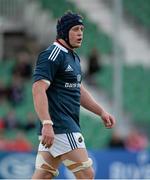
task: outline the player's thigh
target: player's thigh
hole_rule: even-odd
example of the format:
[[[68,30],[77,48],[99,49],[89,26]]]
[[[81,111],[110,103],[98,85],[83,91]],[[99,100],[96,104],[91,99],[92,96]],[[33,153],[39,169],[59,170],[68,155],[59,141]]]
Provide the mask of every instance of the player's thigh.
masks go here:
[[[54,158],[49,152],[43,151],[39,151],[36,158],[36,169],[34,174],[32,178],[33,179],[43,179],[41,178],[46,179],[51,178],[55,176],[52,172],[57,172],[58,166],[60,165],[61,161],[62,161],[60,157],[58,157]]]
[[[49,152],[43,151],[39,151],[38,154],[42,155],[42,156],[46,162],[55,168],[59,168],[58,167],[60,164],[62,160],[61,160],[60,156],[56,157],[53,157]]]
[[[78,148],[76,149],[75,149],[69,152],[64,154],[64,155],[61,156],[62,161],[66,159],[71,159],[69,160],[81,162],[88,160],[88,154],[86,148]]]
[[[92,163],[88,156],[87,150],[84,148],[77,148],[79,149],[75,149],[61,156],[62,161],[65,165],[66,166],[67,166],[69,170],[71,170],[78,179],[93,179],[94,177],[94,171],[92,167]],[[70,161],[70,166],[69,164]],[[71,163],[72,161],[72,165]],[[67,164],[68,162],[68,166]]]

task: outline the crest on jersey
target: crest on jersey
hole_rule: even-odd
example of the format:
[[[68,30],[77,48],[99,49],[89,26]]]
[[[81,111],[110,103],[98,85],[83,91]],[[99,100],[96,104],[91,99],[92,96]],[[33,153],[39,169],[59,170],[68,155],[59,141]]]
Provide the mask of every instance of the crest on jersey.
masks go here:
[[[78,142],[81,143],[83,140],[81,136],[78,138]]]
[[[79,73],[77,76],[77,81],[80,82],[81,80],[81,75]]]

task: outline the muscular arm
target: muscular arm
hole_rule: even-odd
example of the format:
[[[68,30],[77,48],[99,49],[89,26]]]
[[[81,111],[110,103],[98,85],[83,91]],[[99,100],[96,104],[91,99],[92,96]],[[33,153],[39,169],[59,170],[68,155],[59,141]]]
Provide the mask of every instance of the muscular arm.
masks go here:
[[[46,93],[47,88],[48,90],[49,85],[45,82],[41,80],[34,83],[32,89],[34,105],[36,111],[38,116],[42,123],[45,120],[49,120],[51,121],[50,115],[48,109],[48,101]],[[46,148],[51,146],[53,144],[54,138],[54,133],[53,128],[51,124],[44,124],[42,128],[42,137],[41,141],[42,143]]]
[[[115,118],[110,114],[105,111],[96,101],[86,89],[82,84],[81,87],[81,97],[80,101],[81,105],[82,106],[88,110],[98,115],[99,117],[100,115],[102,119],[104,123],[104,125],[108,128],[112,128],[115,124]]]
[[[33,96],[34,106],[38,116],[41,121],[43,120],[47,120],[51,119],[49,114],[48,107],[48,102],[47,98],[46,91],[48,88],[48,84],[41,80],[42,81],[38,81],[33,84],[32,90]]]
[[[101,116],[103,111],[104,111],[102,107],[99,105],[88,91],[82,84],[81,86],[81,97],[80,101],[81,105],[82,106],[88,110],[100,116]]]

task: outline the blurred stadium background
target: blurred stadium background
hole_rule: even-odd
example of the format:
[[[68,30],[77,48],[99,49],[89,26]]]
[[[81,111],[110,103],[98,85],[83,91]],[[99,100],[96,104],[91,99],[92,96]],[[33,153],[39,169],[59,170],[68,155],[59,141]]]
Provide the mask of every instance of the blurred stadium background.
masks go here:
[[[35,153],[37,149],[38,141],[36,131],[36,116],[33,105],[31,89],[32,87],[32,74],[38,53],[54,41],[56,36],[55,28],[57,18],[63,14],[66,10],[70,10],[81,13],[84,18],[85,26],[83,45],[78,51],[82,60],[83,77],[83,82],[98,101],[116,117],[117,121],[116,127],[112,130],[105,129],[98,117],[81,108],[81,125],[87,146],[90,154],[94,160],[94,166],[96,170],[96,178],[131,178],[150,178],[150,155],[149,151],[150,145],[149,141],[150,135],[150,82],[150,0],[65,0],[0,0],[0,178],[11,178],[15,179],[20,178],[30,178],[34,168]],[[61,178],[67,179],[73,177],[61,166]],[[94,72],[89,70],[94,63],[97,65]],[[90,64],[90,58],[93,51],[95,52],[94,59]]]

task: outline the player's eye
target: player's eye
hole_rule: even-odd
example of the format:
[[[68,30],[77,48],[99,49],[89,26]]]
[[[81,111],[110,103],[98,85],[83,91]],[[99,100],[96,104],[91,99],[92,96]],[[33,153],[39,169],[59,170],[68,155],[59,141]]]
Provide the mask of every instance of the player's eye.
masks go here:
[[[84,27],[79,28],[82,30],[80,31],[84,31]]]

